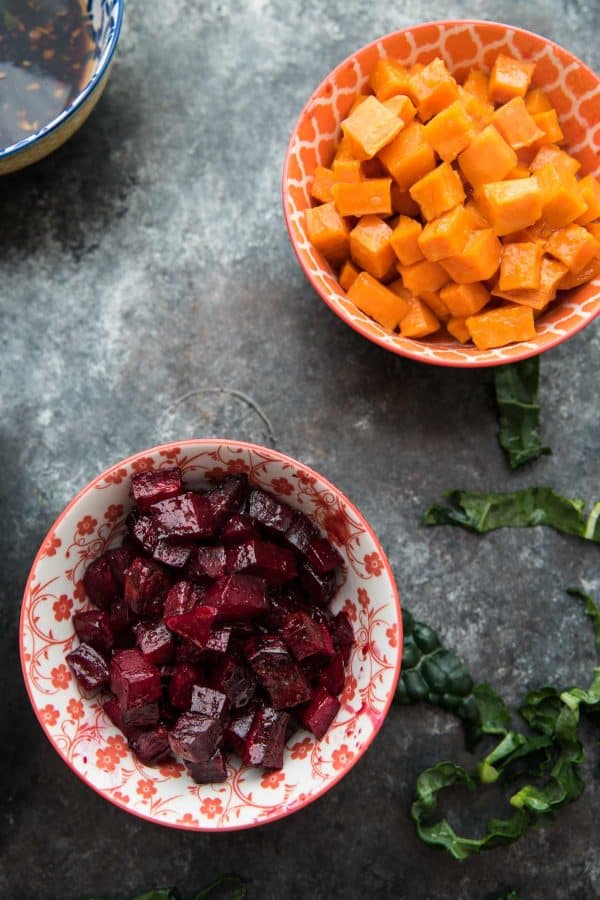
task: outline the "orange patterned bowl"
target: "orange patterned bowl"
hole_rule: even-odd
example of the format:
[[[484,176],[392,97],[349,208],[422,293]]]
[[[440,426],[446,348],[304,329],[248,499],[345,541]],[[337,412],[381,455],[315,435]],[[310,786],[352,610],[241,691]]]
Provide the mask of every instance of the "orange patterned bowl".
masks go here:
[[[377,538],[363,516],[339,490],[315,472],[274,450],[239,442],[212,439],[188,441],[152,448],[123,460],[98,476],[73,499],[49,530],[36,557],[25,588],[20,625],[20,647],[23,675],[34,711],[51,744],[71,769],[100,795],[122,809],[158,824],[194,831],[225,831],[252,827],[279,819],[300,809],[333,787],[359,760],[379,731],[391,702],[399,675],[402,649],[402,623],[398,595],[391,569]],[[120,544],[125,529],[124,520],[133,503],[129,495],[130,476],[137,471],[180,465],[187,485],[200,488],[233,472],[246,472],[251,480],[312,517],[337,546],[344,559],[343,574],[332,607],[335,612],[345,609],[356,634],[339,713],[321,742],[305,731],[298,731],[289,738],[281,772],[244,767],[236,757],[229,756],[227,782],[197,786],[178,762],[148,768],[132,755],[121,732],[116,729],[101,709],[101,698],[88,698],[79,691],[64,657],[77,641],[71,619],[73,612],[87,607],[82,577],[90,562],[111,546]]]
[[[367,83],[378,58],[390,56],[408,65],[418,62],[427,63],[439,55],[458,78],[464,77],[472,65],[489,69],[499,51],[537,62],[533,85],[543,88],[558,113],[566,147],[582,164],[580,174],[598,173],[600,141],[600,78],[565,49],[536,34],[502,24],[480,21],[444,21],[423,24],[389,34],[357,51],[341,63],[318,87],[304,108],[291,135],[284,166],[282,190],[285,219],[294,250],[307,277],[320,296],[341,319],[369,340],[397,354],[435,365],[462,367],[492,366],[536,355],[561,343],[589,324],[600,312],[600,278],[567,293],[538,320],[536,340],[484,351],[439,337],[415,340],[391,333],[360,311],[347,297],[327,261],[311,245],[306,235],[303,212],[311,205],[309,189],[316,166],[329,164],[340,135],[340,123],[347,114],[354,98]]]

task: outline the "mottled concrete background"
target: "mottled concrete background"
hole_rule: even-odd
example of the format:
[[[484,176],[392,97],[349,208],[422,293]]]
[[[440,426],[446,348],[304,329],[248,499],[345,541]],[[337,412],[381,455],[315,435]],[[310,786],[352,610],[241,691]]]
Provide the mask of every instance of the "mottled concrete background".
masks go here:
[[[296,263],[284,227],[278,193],[288,133],[306,99],[323,76],[353,49],[390,30],[426,19],[469,16],[510,21],[558,40],[598,70],[599,0],[433,2],[248,0],[236,3],[213,0],[130,1],[118,59],[106,95],[84,129],[68,146],[32,170],[0,181],[2,334],[1,564],[1,822],[0,897],[11,898],[123,897],[165,883],[191,891],[224,870],[236,870],[251,879],[251,900],[378,898],[385,900],[476,900],[509,885],[529,900],[599,896],[598,782],[578,802],[561,813],[556,826],[527,836],[515,846],[460,864],[418,842],[407,814],[415,776],[426,765],[448,756],[464,758],[460,728],[450,717],[423,709],[392,710],[380,736],[364,759],[336,789],[306,810],[278,824],[227,836],[185,834],[146,824],[110,806],[82,784],[50,749],[28,705],[17,660],[17,623],[22,589],[36,549],[54,517],[91,477],[126,454],[168,439],[215,435],[268,442],[270,431],[253,404],[266,412],[276,446],[317,468],[351,497],[372,521],[390,557],[405,604],[440,629],[481,678],[487,678],[514,702],[532,685],[585,679],[593,664],[592,637],[579,607],[563,593],[565,586],[583,581],[598,591],[598,548],[545,530],[498,532],[483,539],[453,529],[420,529],[423,509],[447,488],[502,489],[541,482],[588,499],[599,495],[598,328],[593,326],[543,359],[544,436],[556,452],[521,474],[509,475],[497,445],[490,372],[440,370],[393,357],[354,334],[317,299]],[[597,748],[589,741],[590,758],[597,764]]]

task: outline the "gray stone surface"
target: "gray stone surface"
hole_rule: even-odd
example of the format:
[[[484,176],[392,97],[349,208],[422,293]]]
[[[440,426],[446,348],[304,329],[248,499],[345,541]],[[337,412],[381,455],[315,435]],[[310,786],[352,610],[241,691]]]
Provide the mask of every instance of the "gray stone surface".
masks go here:
[[[458,530],[419,528],[422,510],[451,486],[488,490],[544,482],[575,496],[598,497],[600,424],[597,399],[600,332],[593,326],[543,358],[544,434],[556,453],[520,474],[509,475],[497,445],[490,372],[440,370],[396,358],[362,339],[331,314],[309,287],[291,251],[280,208],[280,175],[288,134],[307,96],[326,73],[353,49],[385,32],[420,20],[469,15],[509,21],[550,36],[599,69],[600,5],[592,0],[413,2],[409,8],[387,2],[161,0],[160,4],[131,0],[120,52],[107,93],[88,124],[68,146],[32,170],[0,181],[2,240],[1,589],[1,820],[0,897],[21,898],[124,897],[156,884],[176,884],[188,892],[224,870],[236,870],[251,879],[251,900],[378,897],[382,900],[478,900],[505,886],[519,888],[523,898],[594,898],[600,893],[597,815],[600,792],[588,769],[589,790],[556,823],[513,846],[461,864],[420,844],[407,817],[415,776],[423,766],[449,756],[465,760],[460,729],[450,717],[424,709],[393,709],[373,748],[342,783],[311,807],[273,826],[220,836],[179,833],[138,821],[101,800],[71,773],[46,742],[29,707],[17,662],[17,623],[22,590],[32,558],[50,523],[80,487],[116,459],[166,439],[214,435],[269,441],[321,471],[351,497],[373,523],[390,557],[405,604],[440,629],[481,678],[488,679],[515,703],[531,685],[585,680],[594,662],[590,630],[563,588],[575,581],[599,590],[598,548],[543,530],[498,532],[481,539]],[[589,756],[597,764],[597,747],[588,740]]]

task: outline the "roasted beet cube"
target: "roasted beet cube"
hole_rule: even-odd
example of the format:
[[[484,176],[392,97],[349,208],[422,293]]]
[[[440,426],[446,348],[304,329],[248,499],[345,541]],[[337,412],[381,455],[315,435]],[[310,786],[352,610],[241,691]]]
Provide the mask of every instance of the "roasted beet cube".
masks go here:
[[[218,621],[232,621],[252,618],[265,612],[268,606],[265,580],[259,577],[246,575],[231,575],[217,580],[207,591],[204,599],[205,603],[217,609]]]
[[[129,743],[131,748],[142,763],[152,766],[164,761],[171,756],[171,751],[167,729],[163,725],[159,725],[151,730],[141,732],[137,735],[130,739]]]
[[[201,648],[189,641],[185,640],[181,640],[177,645],[175,651],[175,659],[176,663],[189,663],[196,664],[202,661],[204,657],[204,652]]]
[[[222,546],[202,546],[196,548],[189,561],[187,573],[189,578],[196,579],[203,579],[207,578],[214,579],[226,575],[226,561],[225,548]]]
[[[181,663],[177,665],[169,683],[168,694],[171,705],[181,710],[185,710],[189,708],[191,702],[192,692],[194,685],[200,683],[202,679],[202,674],[198,667],[189,663]]]
[[[302,590],[295,584],[289,584],[284,586],[270,589],[268,597],[269,601],[269,606],[266,614],[264,618],[264,622],[268,629],[272,631],[280,631],[283,626],[283,623],[288,614],[302,608],[304,596]]]
[[[211,536],[213,529],[213,513],[209,502],[205,496],[192,492],[187,492],[173,498],[161,501],[151,507],[152,516],[158,531],[158,536],[177,542]]]
[[[153,557],[156,561],[177,569],[183,569],[187,564],[194,548],[194,544],[188,543],[175,544],[161,537],[157,542],[153,553]]]
[[[336,697],[329,693],[325,687],[319,687],[315,693],[311,701],[297,713],[299,719],[304,726],[314,734],[316,738],[320,740],[324,736],[338,712],[340,705],[340,701]]]
[[[317,536],[311,541],[306,550],[305,554],[309,564],[317,574],[323,575],[334,570],[343,564],[343,559],[341,555],[333,545],[325,537]]]
[[[120,547],[106,551],[105,556],[109,563],[113,575],[119,586],[123,587],[125,574],[137,554],[132,543],[125,543]]]
[[[225,544],[233,544],[241,542],[257,535],[257,528],[251,517],[245,514],[236,514],[231,517],[223,526],[220,533],[220,540]]]
[[[79,684],[85,691],[91,693],[106,685],[109,679],[109,668],[101,653],[83,642],[80,646],[66,655],[66,660]]]
[[[123,711],[133,709],[151,703],[159,698],[161,694],[160,672],[157,667],[148,662],[136,648],[118,651],[113,657],[110,667],[110,684],[111,690],[116,696]]]
[[[187,770],[195,782],[201,784],[222,782],[227,779],[227,771],[224,759],[221,750],[217,749],[213,756],[205,762],[191,763],[186,763]]]
[[[284,639],[295,657],[299,661],[315,656],[328,658],[334,655],[334,649],[332,639],[326,627],[313,620],[306,611],[299,610],[288,615],[284,622],[282,631]]]
[[[177,616],[168,617],[165,621],[168,628],[179,635],[195,644],[201,648],[205,648],[210,634],[211,628],[218,612],[213,606],[204,605],[195,607],[190,611]]]
[[[319,684],[327,689],[330,694],[337,695],[344,689],[346,675],[344,661],[341,652],[337,652],[328,664],[321,669],[317,676],[317,680]]]
[[[325,605],[331,600],[335,591],[336,583],[335,572],[330,572],[323,575],[318,573],[306,562],[303,567],[301,578],[301,582],[304,589],[312,602]]]
[[[311,698],[312,692],[310,685],[284,643],[278,636],[269,634],[249,639],[244,645],[244,652],[260,684],[267,692],[275,709],[289,708],[305,702]]]
[[[218,662],[228,651],[232,635],[232,628],[229,626],[213,628],[209,635],[205,647],[201,648],[189,641],[184,641],[180,643],[176,650],[176,660],[179,662],[189,662],[196,663],[202,661],[211,663]]]
[[[224,748],[233,752],[241,759],[245,751],[246,740],[255,715],[255,706],[237,711],[231,716],[224,732],[223,743]]]
[[[241,708],[247,705],[254,696],[256,689],[256,681],[246,666],[232,656],[227,654],[214,668],[210,682],[212,687],[226,695],[232,708]]]
[[[159,597],[168,589],[169,585],[165,572],[159,565],[151,560],[137,557],[125,574],[124,591],[124,600],[137,615],[147,615],[156,614],[154,601],[158,598],[161,602],[157,612],[161,612],[163,602]]]
[[[270,707],[258,707],[248,734],[242,760],[245,765],[260,766],[268,768],[281,768],[283,764],[283,758],[287,728],[290,717],[289,713],[278,711]]]
[[[173,727],[182,711],[175,708],[168,700],[163,698],[159,703],[159,713],[160,721],[169,729]]]
[[[119,599],[121,593],[119,584],[115,578],[109,560],[105,554],[96,559],[86,570],[84,576],[84,587],[87,595],[94,605],[102,609],[107,609]]]
[[[133,646],[135,642],[135,636],[132,629],[138,618],[124,601],[119,601],[113,605],[110,611],[109,616],[111,630],[113,634],[115,646],[123,648]]]
[[[158,724],[160,719],[160,714],[158,702],[152,702],[136,708],[121,711],[122,721],[124,726],[123,731],[133,729],[137,730],[154,726]]]
[[[247,504],[247,513],[269,532],[280,537],[284,535],[292,525],[296,512],[286,504],[280,502],[274,496],[259,488],[255,488],[249,493]]]
[[[180,468],[174,467],[169,469],[146,471],[141,472],[132,476],[131,482],[133,497],[138,508],[143,511],[147,510],[153,505],[160,501],[174,497],[182,492],[182,483]]]
[[[320,535],[318,530],[311,520],[303,513],[297,512],[291,525],[286,532],[284,536],[285,541],[301,553],[304,554],[312,540]]]
[[[211,507],[214,518],[215,527],[219,528],[232,516],[238,512],[245,500],[248,489],[248,480],[245,474],[229,475],[214,488],[207,492],[206,497]]]
[[[173,616],[178,616],[190,611],[196,606],[200,599],[201,595],[196,587],[191,582],[181,581],[171,587],[167,595],[164,607],[164,615],[165,619]]]
[[[215,718],[225,722],[229,709],[229,701],[226,695],[222,692],[203,686],[195,685],[192,690],[192,694],[190,708],[190,712],[198,713],[206,716],[210,718]]]
[[[173,753],[187,761],[194,762],[207,762],[215,753],[222,738],[223,732],[223,724],[219,719],[215,719],[199,714],[190,712],[182,714],[169,735],[169,742]]]
[[[88,610],[74,613],[73,618],[74,628],[82,643],[86,643],[106,656],[114,644],[114,638],[110,624],[110,618],[107,612],[99,610]]]
[[[149,514],[139,514],[136,512],[129,516],[127,521],[131,536],[144,551],[149,554],[153,554],[158,542],[158,531],[153,519]]]
[[[352,626],[344,612],[340,611],[335,617],[329,627],[335,647],[340,650],[345,663],[347,663],[349,658],[354,641],[354,634]]]
[[[242,543],[227,548],[227,572],[232,573],[256,574],[264,577],[270,584],[280,584],[295,578],[297,574],[296,561],[293,552],[274,543],[263,541],[256,537]]]
[[[139,732],[139,728],[132,726],[128,726],[124,723],[121,708],[116,697],[112,696],[102,705],[102,709],[115,726],[124,733],[127,738],[135,737]]]
[[[169,662],[174,652],[174,641],[171,633],[163,622],[156,623],[140,623],[135,630],[136,636],[136,643],[144,658],[156,666],[160,666]]]

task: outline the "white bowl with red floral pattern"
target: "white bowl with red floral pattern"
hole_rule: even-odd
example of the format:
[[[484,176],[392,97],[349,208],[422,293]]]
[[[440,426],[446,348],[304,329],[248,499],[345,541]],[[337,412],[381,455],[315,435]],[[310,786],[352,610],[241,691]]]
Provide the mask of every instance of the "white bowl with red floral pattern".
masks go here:
[[[20,625],[20,653],[25,682],[35,714],[55,750],[83,781],[116,806],[155,823],[193,831],[223,831],[247,828],[273,821],[297,811],[332,788],[357,763],[379,731],[392,700],[400,670],[402,646],[402,626],[399,597],[390,565],[370,525],[353,504],[334,486],[308,467],[272,449],[235,441],[213,439],[188,441],[151,448],[121,461],[98,476],[73,499],[51,527],[35,559],[25,588]],[[88,698],[80,691],[65,661],[65,655],[78,642],[71,619],[73,613],[88,606],[83,587],[83,573],[93,559],[122,540],[126,515],[133,505],[129,492],[130,475],[146,469],[177,466],[182,468],[186,485],[202,488],[232,472],[246,472],[252,481],[313,518],[344,556],[343,576],[331,608],[336,612],[343,608],[354,626],[355,639],[339,713],[321,742],[306,731],[298,731],[288,739],[282,770],[270,772],[243,766],[236,756],[228,756],[228,780],[218,784],[196,785],[181,764],[173,762],[156,767],[144,766],[131,752],[124,737],[101,710],[101,697]]]

